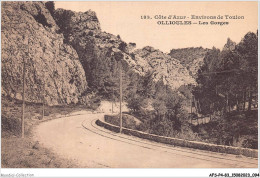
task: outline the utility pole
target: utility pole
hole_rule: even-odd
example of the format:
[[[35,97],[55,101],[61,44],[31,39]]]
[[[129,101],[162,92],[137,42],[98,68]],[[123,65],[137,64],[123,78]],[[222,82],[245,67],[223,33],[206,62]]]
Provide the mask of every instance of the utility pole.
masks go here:
[[[24,125],[24,121],[25,115],[24,117],[25,109],[25,80],[26,68],[26,64],[24,56],[23,58],[23,68],[22,77],[23,83],[22,100],[22,108],[21,125],[21,137],[24,138],[24,132],[25,130]],[[25,24],[29,25],[25,22],[22,22],[22,21],[18,23],[12,23],[4,22],[5,25],[9,24],[11,27],[12,28],[13,28],[12,25],[16,25]],[[29,52],[29,41],[30,39],[28,35],[28,41],[27,45],[28,44],[27,48],[28,52],[28,59],[30,55]],[[1,32],[3,32],[6,30],[2,30],[6,28],[4,27],[2,27]],[[23,39],[25,39],[25,38],[23,34]],[[27,50],[25,49],[24,49],[22,50]]]
[[[21,126],[21,137],[24,138],[24,121],[25,105],[25,75],[26,71],[25,58],[23,58],[23,90],[22,101],[23,99],[22,104],[22,111]],[[28,38],[28,59],[29,57],[29,36]]]
[[[42,102],[42,119],[44,119],[45,105],[45,69],[43,69],[43,94],[42,98],[43,96],[42,100],[43,104]],[[43,61],[44,59],[45,47],[43,47]]]
[[[44,119],[45,107],[45,69],[44,71],[43,74],[44,72],[43,83],[43,95],[42,98],[43,96],[42,100],[43,104],[42,102],[42,119]]]
[[[22,101],[23,99],[22,106],[22,111],[21,126],[21,133],[22,131],[21,136],[23,139],[24,137],[24,119],[25,105],[25,71],[26,73],[25,64],[25,60],[23,57],[23,90]]]
[[[190,115],[191,117],[190,116],[191,120],[190,121],[192,125],[192,104],[193,96],[191,94],[191,101],[190,99],[191,109],[191,113]]]
[[[45,105],[45,95],[44,97],[45,93],[45,86],[44,87],[43,91],[44,89],[43,98],[42,112],[42,119],[44,119],[44,113],[45,107],[44,109]],[[44,84],[45,85],[45,82]]]
[[[120,74],[120,133],[122,133],[122,64],[120,60],[119,64]]]
[[[112,102],[112,115],[113,113],[113,108],[114,96],[114,88],[111,90],[113,91]]]

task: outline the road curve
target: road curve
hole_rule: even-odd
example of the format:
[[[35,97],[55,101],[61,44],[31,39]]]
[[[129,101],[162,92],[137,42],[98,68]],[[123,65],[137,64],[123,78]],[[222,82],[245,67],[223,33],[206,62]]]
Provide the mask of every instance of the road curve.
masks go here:
[[[62,157],[76,161],[82,168],[89,167],[93,168],[100,167],[123,168],[258,168],[257,159],[234,155],[217,153],[193,149],[188,148],[176,147],[169,145],[154,142],[127,135],[112,132],[96,125],[95,121],[99,118],[103,117],[103,114],[84,113],[83,115],[76,115],[57,119],[42,123],[35,128],[35,140],[39,141],[39,143],[48,148]]]

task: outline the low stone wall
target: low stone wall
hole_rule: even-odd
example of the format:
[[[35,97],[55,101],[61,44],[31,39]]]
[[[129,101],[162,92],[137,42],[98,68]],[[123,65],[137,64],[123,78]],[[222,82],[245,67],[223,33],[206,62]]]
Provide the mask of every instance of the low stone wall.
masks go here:
[[[131,129],[126,128],[122,128],[122,133],[135,136],[141,138],[150,140],[162,143],[174,145],[179,146],[192,148],[210,151],[224,153],[239,155],[245,155],[243,156],[258,158],[258,150],[252,149],[235,147],[229,146],[212,144],[201,142],[194,141],[190,141],[182,139],[175,138],[156,135],[143,132]],[[120,130],[119,126],[116,126],[106,122],[103,120],[98,120],[97,119],[96,124],[114,132],[119,132]]]

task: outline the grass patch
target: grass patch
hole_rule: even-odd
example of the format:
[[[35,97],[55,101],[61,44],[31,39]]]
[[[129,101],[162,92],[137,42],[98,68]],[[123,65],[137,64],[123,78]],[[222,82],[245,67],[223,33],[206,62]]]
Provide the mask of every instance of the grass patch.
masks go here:
[[[77,163],[73,160],[66,160],[59,157],[49,150],[45,148],[40,146],[37,142],[33,142],[31,138],[26,136],[24,139],[17,137],[2,138],[1,143],[2,147],[1,156],[2,168],[78,168]]]
[[[45,110],[44,119],[42,119],[42,104],[38,104],[26,102],[25,111],[25,138],[20,138],[21,128],[21,110],[22,102],[18,100],[13,99],[2,96],[1,107],[2,105],[1,126],[1,167],[4,168],[79,168],[78,163],[74,160],[63,159],[55,154],[50,150],[43,147],[37,142],[33,141],[33,136],[32,131],[33,127],[37,125],[42,122],[60,117],[60,116],[69,114],[70,113],[83,110],[90,110],[84,105],[77,105],[55,106],[45,106]]]

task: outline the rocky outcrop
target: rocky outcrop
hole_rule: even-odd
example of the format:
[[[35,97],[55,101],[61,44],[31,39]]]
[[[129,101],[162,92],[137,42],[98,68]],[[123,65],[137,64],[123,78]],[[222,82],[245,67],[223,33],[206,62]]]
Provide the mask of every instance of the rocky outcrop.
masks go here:
[[[164,84],[168,84],[170,86],[174,89],[178,88],[182,85],[189,84],[194,84],[195,82],[193,78],[189,75],[189,71],[177,60],[159,50],[152,47],[147,46],[142,49],[138,49],[134,51],[135,59],[138,65],[139,67],[140,65],[141,70],[146,72],[148,71],[152,72],[154,77],[155,81],[157,81],[161,79],[163,80]]]
[[[223,48],[222,51],[231,51],[235,50],[236,44],[237,43],[233,42],[230,38],[228,38],[226,43]]]
[[[206,54],[210,49],[199,47],[194,48],[192,47],[190,48],[172,49],[169,54],[172,57],[180,61],[181,64],[187,68],[191,76],[193,76],[195,79],[199,68],[203,65],[203,58],[204,58]]]
[[[83,96],[87,88],[86,76],[76,52],[71,46],[64,42],[65,40],[51,14],[49,10],[45,7],[45,3],[41,2],[2,2],[2,37],[1,41],[2,49],[2,94],[13,98],[20,99],[22,98],[22,86],[23,82],[22,78],[23,70],[23,64],[25,63],[26,72],[25,75],[25,97],[26,101],[41,103],[44,97],[48,105],[52,105],[84,102]]]
[[[111,88],[118,84],[118,72],[120,62],[125,72],[135,73],[136,75],[143,76],[148,72],[153,72],[155,82],[163,78],[164,84],[169,84],[173,88],[177,88],[183,84],[194,83],[194,79],[190,76],[188,71],[179,61],[164,53],[151,47],[135,50],[136,44],[132,43],[127,44],[119,37],[102,31],[96,13],[90,10],[86,12],[74,12],[69,10],[59,9],[54,10],[54,4],[42,2],[2,2],[2,94],[13,98],[22,99],[22,83],[23,66],[25,63],[26,71],[25,75],[26,93],[26,101],[41,103],[44,97],[48,105],[76,103],[85,103],[86,99],[85,95],[90,91],[97,91],[103,96],[107,96],[111,95]]]
[[[54,14],[54,17],[61,31],[64,35],[67,43],[71,45],[77,51],[80,60],[86,73],[86,78],[90,88],[97,90],[104,95],[108,94],[108,86],[112,83],[107,80],[118,80],[118,75],[119,61],[121,61],[125,70],[131,68],[133,72],[139,73],[139,71],[135,69],[136,64],[130,55],[129,51],[130,51],[135,47],[135,43],[127,44],[121,39],[119,35],[117,36],[101,31],[100,25],[97,17],[95,13],[90,10],[83,13],[81,12],[75,12],[68,10],[61,9],[57,9]]]
[[[130,69],[134,72],[142,76],[147,72],[150,71],[154,72],[154,80],[157,81],[163,77],[165,84],[169,84],[173,88],[177,88],[182,85],[195,82],[193,78],[189,74],[188,70],[181,65],[179,61],[164,53],[151,47],[147,47],[138,50],[134,50],[136,45],[133,43],[126,44],[120,37],[101,31],[100,25],[95,13],[90,10],[86,12],[77,12],[61,9],[57,9],[54,14],[55,19],[66,39],[68,44],[72,45],[77,52],[86,72],[87,80],[90,85],[90,87],[100,85],[100,80],[98,85],[97,83],[100,77],[94,74],[101,70],[104,72],[111,73],[114,69],[118,67],[117,64],[120,60],[125,64],[124,67]]]

